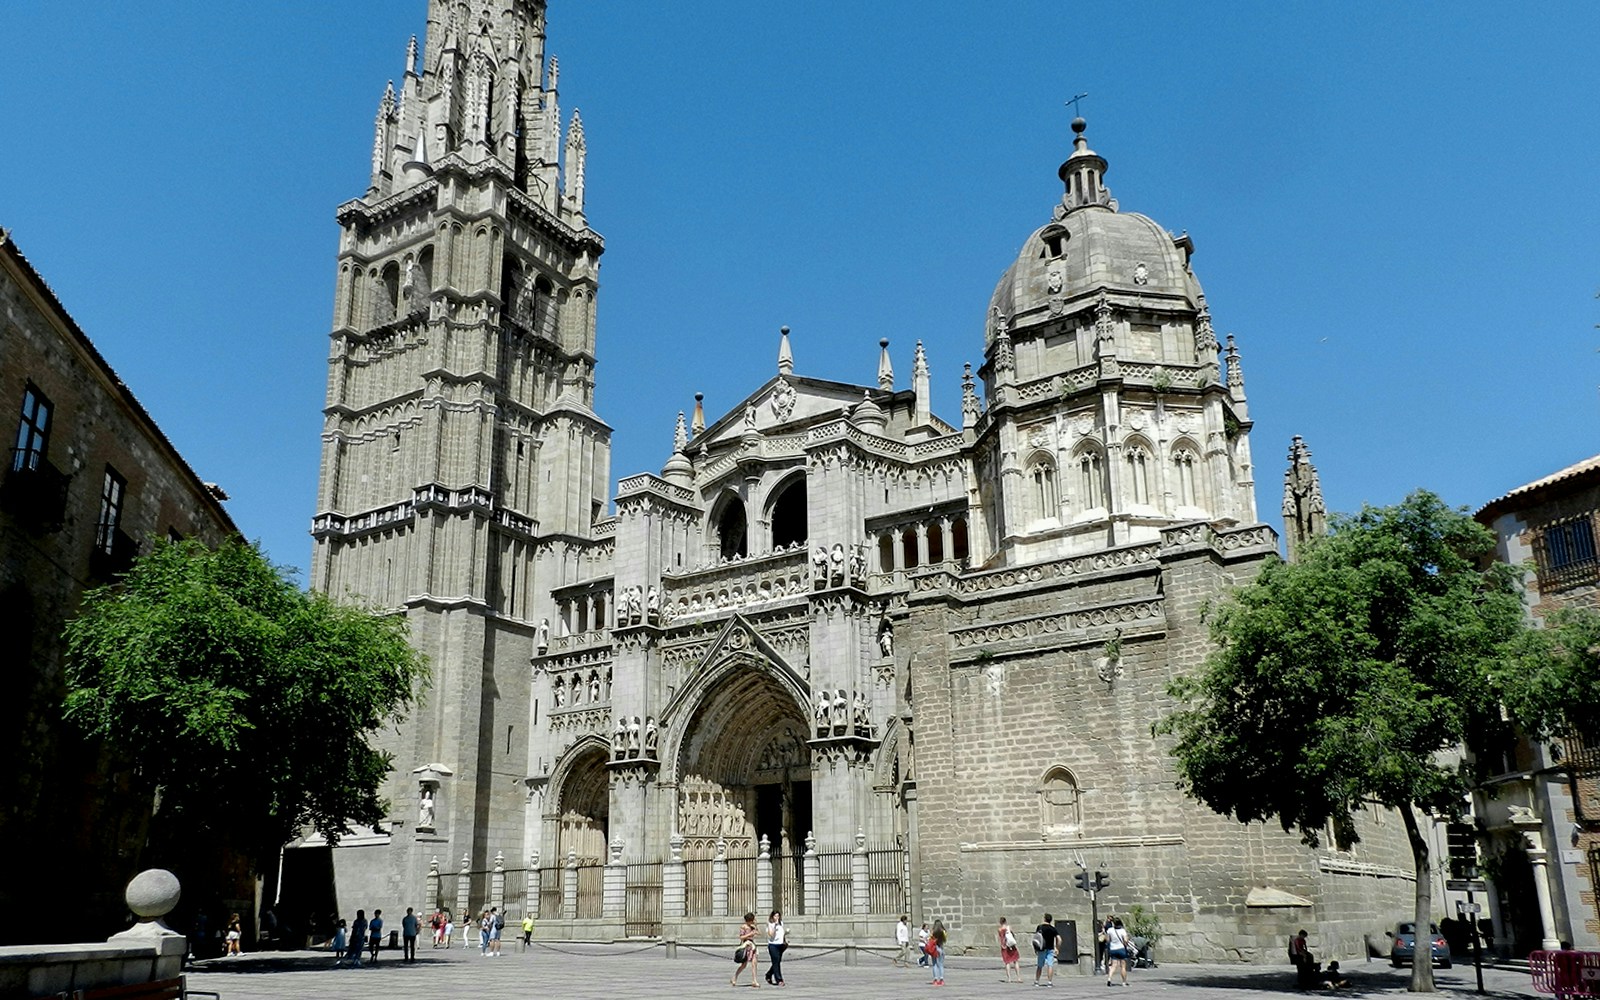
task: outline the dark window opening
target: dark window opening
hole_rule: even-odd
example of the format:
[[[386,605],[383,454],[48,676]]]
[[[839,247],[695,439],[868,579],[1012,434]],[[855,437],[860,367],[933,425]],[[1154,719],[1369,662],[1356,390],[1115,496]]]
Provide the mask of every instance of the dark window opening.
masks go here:
[[[918,544],[917,535],[914,529],[906,529],[902,535],[903,566],[907,569],[913,569],[919,567],[918,552]]]
[[[747,520],[743,502],[736,498],[729,498],[716,521],[716,532],[718,540],[720,556],[724,559],[747,556]]]
[[[806,484],[804,479],[798,479],[781,492],[772,508],[771,516],[773,549],[786,548],[793,544],[806,542],[808,537]]]
[[[1542,533],[1539,546],[1539,581],[1542,587],[1562,587],[1590,581],[1600,575],[1600,561],[1597,557],[1592,520],[1588,516],[1545,527]]]
[[[969,557],[967,524],[965,518],[958,518],[952,523],[951,534],[951,541],[952,557],[957,564],[965,565]]]
[[[96,525],[95,549],[104,554],[111,555],[116,545],[116,535],[120,526],[126,487],[126,481],[111,467],[107,466],[103,483],[99,513]]]
[[[35,470],[46,453],[52,410],[51,404],[38,388],[30,384],[25,391],[18,434],[11,467],[15,470]]]

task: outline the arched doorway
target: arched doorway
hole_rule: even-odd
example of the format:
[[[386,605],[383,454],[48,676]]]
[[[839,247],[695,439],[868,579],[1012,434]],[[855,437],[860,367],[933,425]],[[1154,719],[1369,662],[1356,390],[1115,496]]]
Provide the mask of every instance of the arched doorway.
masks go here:
[[[731,667],[693,713],[679,749],[678,831],[684,838],[683,857],[689,864],[689,902],[692,915],[698,897],[696,871],[703,866],[709,879],[709,860],[715,856],[718,842],[725,840],[729,862],[729,912],[758,909],[766,903],[755,899],[755,868],[761,837],[767,837],[772,855],[774,892],[782,908],[799,912],[801,865],[805,837],[812,829],[811,769],[806,713],[793,693],[770,672],[771,666],[749,655]]]
[[[600,912],[604,867],[609,839],[609,780],[606,768],[607,757],[604,749],[592,747],[583,751],[575,758],[562,783],[558,803],[558,865],[565,865],[570,852],[577,856],[577,887],[578,917],[598,917]]]

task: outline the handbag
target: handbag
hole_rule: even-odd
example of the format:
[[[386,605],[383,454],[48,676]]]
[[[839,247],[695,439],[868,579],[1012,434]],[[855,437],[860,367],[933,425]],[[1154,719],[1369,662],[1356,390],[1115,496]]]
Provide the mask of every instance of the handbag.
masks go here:
[[[733,955],[733,961],[736,963],[742,964],[746,961],[745,956],[746,948],[741,944],[735,951]]]

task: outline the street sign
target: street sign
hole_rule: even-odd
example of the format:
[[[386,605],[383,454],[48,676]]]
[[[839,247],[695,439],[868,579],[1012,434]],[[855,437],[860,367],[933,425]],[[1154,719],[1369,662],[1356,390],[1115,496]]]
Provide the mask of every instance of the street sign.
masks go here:
[[[1446,891],[1463,892],[1487,892],[1486,881],[1479,879],[1452,879],[1445,882]]]
[[[1458,901],[1456,907],[1459,914],[1477,914],[1482,912],[1482,905],[1477,903],[1469,903]]]

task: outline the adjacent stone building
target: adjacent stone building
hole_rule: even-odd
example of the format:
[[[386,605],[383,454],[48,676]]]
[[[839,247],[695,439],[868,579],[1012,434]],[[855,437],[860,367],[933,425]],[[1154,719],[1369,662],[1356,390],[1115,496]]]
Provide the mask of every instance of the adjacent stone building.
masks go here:
[[[1548,742],[1533,741],[1509,732],[1503,740],[1474,748],[1486,788],[1475,797],[1474,807],[1490,880],[1493,933],[1501,951],[1520,956],[1536,948],[1552,949],[1566,942],[1584,950],[1600,949],[1600,920],[1597,916],[1596,889],[1600,882],[1600,740],[1568,733]],[[1497,558],[1530,569],[1526,584],[1530,616],[1540,623],[1557,609],[1600,605],[1600,561],[1595,542],[1600,514],[1600,455],[1513,490],[1485,505],[1475,516],[1497,534]]]
[[[729,913],[783,907],[808,940],[889,939],[898,913],[946,920],[958,944],[986,944],[1000,914],[1076,919],[1087,948],[1090,900],[1070,887],[1078,862],[1112,875],[1101,912],[1143,902],[1162,917],[1170,958],[1278,960],[1289,932],[1313,927],[1319,951],[1348,956],[1410,905],[1409,855],[1398,823],[1375,815],[1358,844],[1311,850],[1278,829],[1237,824],[1183,799],[1151,725],[1168,707],[1164,685],[1206,655],[1205,607],[1276,555],[1275,533],[1257,518],[1245,379],[1233,337],[1220,345],[1192,263],[1193,242],[1117,205],[1078,119],[1058,201],[1004,274],[973,332],[980,363],[962,373],[962,414],[949,422],[930,412],[933,373],[918,343],[903,387],[881,332],[876,378],[853,385],[802,375],[785,328],[772,376],[715,420],[681,414],[661,473],[628,476],[609,497],[609,427],[593,410],[598,258],[605,247],[584,214],[584,131],[575,111],[562,132],[554,58],[546,64],[544,2],[429,3],[426,46],[410,45],[403,83],[380,100],[369,192],[344,206],[312,582],[404,612],[436,675],[424,706],[394,738],[393,820],[330,851],[312,840],[288,852],[285,893],[294,896],[331,862],[341,905],[532,909],[546,935],[662,934],[721,941]]]
[[[0,230],[0,407],[12,445],[0,474],[0,662],[8,665],[1,717],[11,742],[10,800],[0,815],[0,851],[17,862],[0,885],[0,906],[15,914],[35,913],[42,901],[70,901],[71,920],[23,920],[12,938],[23,941],[100,936],[125,926],[122,888],[135,870],[150,803],[125,789],[119,763],[64,725],[63,632],[86,589],[113,581],[152,538],[195,537],[214,543],[235,532],[217,489],[201,482],[4,230]]]

